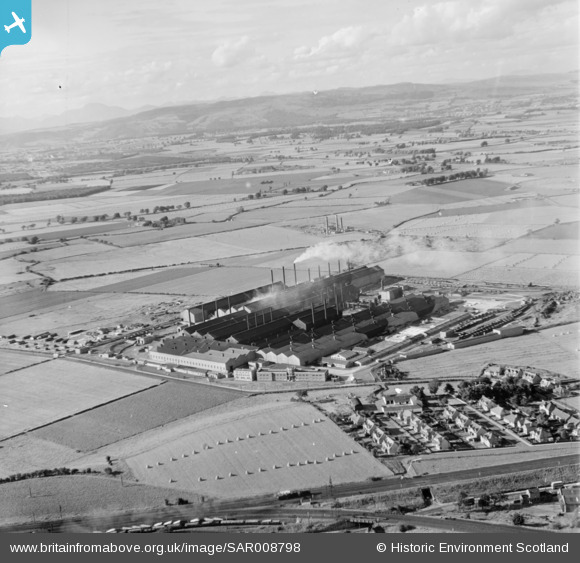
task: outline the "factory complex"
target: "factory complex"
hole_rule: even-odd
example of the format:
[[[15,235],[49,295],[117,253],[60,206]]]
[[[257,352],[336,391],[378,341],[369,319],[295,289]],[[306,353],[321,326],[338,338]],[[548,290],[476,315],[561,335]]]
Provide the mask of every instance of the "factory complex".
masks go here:
[[[183,310],[178,335],[166,338],[149,355],[151,360],[175,368],[190,368],[218,377],[226,376],[245,381],[325,381],[328,377],[326,366],[350,367],[372,362],[368,352],[369,341],[401,330],[439,311],[447,310],[449,303],[446,297],[405,294],[401,287],[384,287],[385,275],[381,268],[363,266],[288,286],[284,269],[284,281],[264,286]],[[371,296],[362,290],[375,290]]]

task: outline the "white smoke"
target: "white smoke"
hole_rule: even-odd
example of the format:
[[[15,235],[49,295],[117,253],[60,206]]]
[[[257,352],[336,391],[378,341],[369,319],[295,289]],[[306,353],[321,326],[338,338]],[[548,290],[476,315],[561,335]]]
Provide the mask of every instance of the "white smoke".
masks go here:
[[[295,259],[295,263],[311,260],[326,262],[335,262],[339,260],[344,263],[348,262],[356,266],[365,265],[380,262],[391,258],[402,257],[410,264],[415,264],[426,261],[425,252],[442,251],[457,253],[472,252],[477,252],[482,250],[480,243],[477,239],[466,239],[405,236],[392,234],[383,238],[372,240],[353,241],[345,243],[322,242],[308,249]],[[427,262],[432,262],[437,270],[444,270],[451,265],[440,262],[446,258],[437,252],[431,256],[427,255]],[[461,254],[455,254],[451,259],[456,269],[461,258]]]

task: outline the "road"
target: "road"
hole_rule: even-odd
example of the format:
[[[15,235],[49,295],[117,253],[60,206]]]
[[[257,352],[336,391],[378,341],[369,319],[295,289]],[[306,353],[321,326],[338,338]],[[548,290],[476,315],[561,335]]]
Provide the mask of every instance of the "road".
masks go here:
[[[363,512],[296,507],[295,501],[281,502],[269,495],[257,497],[229,500],[225,501],[211,500],[199,505],[172,506],[158,509],[107,516],[71,518],[49,524],[45,523],[32,523],[18,524],[0,527],[0,532],[17,532],[48,531],[65,532],[103,530],[136,524],[152,524],[156,522],[182,518],[187,519],[204,516],[227,516],[231,518],[289,518],[314,516],[319,514],[323,517],[339,518],[353,515],[362,516]],[[394,479],[337,485],[333,486],[331,491],[328,487],[312,490],[317,500],[328,500],[362,494],[375,494],[407,488],[416,488],[477,478],[570,464],[579,463],[580,455],[568,455],[539,460],[513,463],[498,466],[425,476],[411,479]],[[432,527],[439,529],[466,532],[480,531],[501,532],[514,532],[512,527],[460,520],[441,520],[424,516],[381,513],[381,517],[393,522]],[[375,519],[376,514],[365,513]]]

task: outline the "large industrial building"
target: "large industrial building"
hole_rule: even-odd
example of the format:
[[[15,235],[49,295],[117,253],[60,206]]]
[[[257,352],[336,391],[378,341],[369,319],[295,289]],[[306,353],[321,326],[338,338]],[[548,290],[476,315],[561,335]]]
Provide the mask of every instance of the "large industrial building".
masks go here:
[[[404,295],[401,287],[383,291],[386,299],[362,303],[359,299],[363,288],[382,287],[385,272],[379,267],[363,266],[323,277],[301,283],[288,287],[284,268],[283,281],[272,284],[188,308],[183,312],[180,336],[165,340],[151,355],[152,359],[160,362],[215,371],[233,376],[236,369],[240,379],[253,380],[251,373],[243,370],[248,361],[255,360],[262,365],[304,366],[328,363],[328,359],[340,352],[364,345],[367,340],[399,330],[445,306],[448,302],[444,298],[419,295]],[[279,380],[282,375],[277,372],[270,375],[258,369],[259,379]]]

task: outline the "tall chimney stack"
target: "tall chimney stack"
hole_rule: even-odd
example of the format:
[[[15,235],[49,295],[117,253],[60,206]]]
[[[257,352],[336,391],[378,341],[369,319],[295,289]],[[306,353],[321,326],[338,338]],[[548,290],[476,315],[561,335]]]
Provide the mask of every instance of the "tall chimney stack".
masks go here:
[[[308,269],[308,280],[310,283],[311,279],[311,272],[309,267]]]
[[[311,304],[311,312],[313,327],[315,323],[314,305],[312,301]]]
[[[272,268],[271,271],[271,284],[273,288],[274,282],[274,272]]]
[[[341,231],[344,232],[343,218],[341,216],[340,220],[341,226]]]
[[[326,233],[328,236],[329,232],[329,223],[328,216],[325,217],[326,223]]]
[[[338,272],[341,273],[341,264],[339,259],[338,262]]]
[[[293,267],[294,271],[294,275],[295,285],[297,285],[297,274],[296,265],[294,262]]]
[[[336,227],[336,232],[340,231],[339,230],[339,219],[338,215],[335,215]]]
[[[286,289],[286,283],[285,272],[285,268],[286,267],[282,266],[283,285],[283,288]]]
[[[321,275],[321,267],[322,266],[318,265],[318,276],[319,278],[323,277]]]
[[[328,275],[330,278],[331,274],[331,269],[330,262],[328,262]]]

